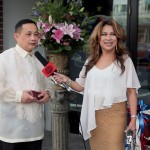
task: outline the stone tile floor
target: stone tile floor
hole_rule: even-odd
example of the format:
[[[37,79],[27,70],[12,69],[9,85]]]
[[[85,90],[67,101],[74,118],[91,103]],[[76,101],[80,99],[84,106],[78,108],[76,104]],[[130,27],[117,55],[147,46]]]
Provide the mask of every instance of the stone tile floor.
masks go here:
[[[85,149],[82,137],[81,135],[69,133],[69,137],[68,146],[69,147],[68,150],[90,150],[89,146],[89,142],[87,140],[85,143],[86,149]],[[51,132],[49,131],[45,131],[45,137],[44,137],[42,150],[52,150],[52,145]],[[147,150],[150,150],[150,147],[148,147]]]
[[[81,135],[69,133],[69,137],[68,146],[69,147],[68,150],[86,150],[90,150],[89,148],[89,144],[87,140],[85,143],[86,149],[84,147],[84,145],[83,140]],[[52,150],[52,145],[51,132],[49,131],[45,131],[45,137],[44,137],[42,150]]]

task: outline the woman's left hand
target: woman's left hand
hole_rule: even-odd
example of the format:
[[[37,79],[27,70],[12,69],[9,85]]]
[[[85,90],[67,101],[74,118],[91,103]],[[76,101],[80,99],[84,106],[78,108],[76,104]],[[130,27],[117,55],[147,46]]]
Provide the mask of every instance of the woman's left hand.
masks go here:
[[[125,131],[126,132],[130,130],[133,131],[133,138],[135,138],[136,134],[136,118],[131,118],[131,119],[128,126]]]

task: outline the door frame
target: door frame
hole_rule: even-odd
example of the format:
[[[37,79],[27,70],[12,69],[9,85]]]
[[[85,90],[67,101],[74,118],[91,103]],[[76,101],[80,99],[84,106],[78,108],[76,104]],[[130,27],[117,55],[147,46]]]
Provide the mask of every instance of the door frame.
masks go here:
[[[136,69],[137,63],[137,44],[138,28],[138,8],[139,0],[128,0],[127,16],[127,42],[126,44],[129,49],[129,50],[131,53],[131,57],[133,61],[135,67]]]

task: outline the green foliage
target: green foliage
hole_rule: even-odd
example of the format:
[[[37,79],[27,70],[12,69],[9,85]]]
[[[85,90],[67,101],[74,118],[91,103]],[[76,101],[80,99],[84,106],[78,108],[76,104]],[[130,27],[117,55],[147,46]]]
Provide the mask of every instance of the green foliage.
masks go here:
[[[48,24],[49,26],[53,26],[57,24],[66,23],[69,25],[74,23],[82,30],[80,34],[81,38],[83,38],[83,40],[75,40],[72,38],[69,39],[67,36],[64,36],[62,40],[70,39],[69,40],[69,45],[58,44],[55,40],[51,37],[53,33],[52,28],[48,32],[43,31],[43,28],[41,27],[39,28],[39,32],[41,33],[43,32],[44,37],[45,35],[45,40],[44,38],[40,41],[43,46],[47,49],[51,49],[54,50],[54,49],[58,52],[60,52],[64,50],[70,52],[68,53],[73,53],[77,51],[78,50],[82,50],[84,46],[86,43],[87,37],[89,36],[87,30],[87,25],[86,21],[88,17],[88,14],[82,6],[82,0],[67,0],[69,1],[65,4],[63,0],[48,0],[44,2],[40,1],[37,1],[34,6],[33,5],[32,12],[34,17],[34,21],[38,23],[39,23],[39,19],[43,24]]]

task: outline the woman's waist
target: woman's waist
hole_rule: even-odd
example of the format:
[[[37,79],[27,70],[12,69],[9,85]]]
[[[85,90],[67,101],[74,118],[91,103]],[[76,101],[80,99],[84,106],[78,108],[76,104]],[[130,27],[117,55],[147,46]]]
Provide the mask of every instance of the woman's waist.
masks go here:
[[[117,106],[122,104],[123,106],[125,102],[126,104],[127,98],[123,96],[117,97],[108,97],[102,96],[104,97],[98,96],[94,98],[94,106],[95,110],[109,108],[113,106],[113,107],[117,107]]]

